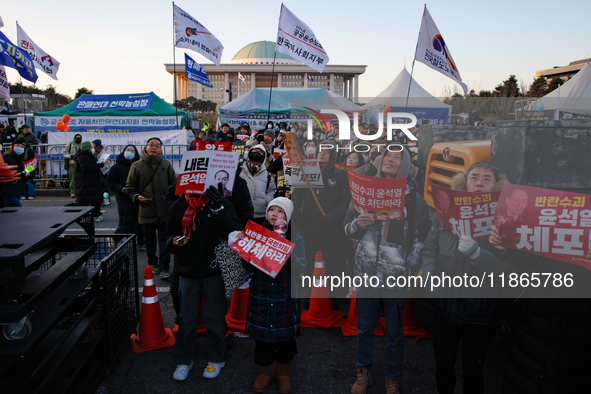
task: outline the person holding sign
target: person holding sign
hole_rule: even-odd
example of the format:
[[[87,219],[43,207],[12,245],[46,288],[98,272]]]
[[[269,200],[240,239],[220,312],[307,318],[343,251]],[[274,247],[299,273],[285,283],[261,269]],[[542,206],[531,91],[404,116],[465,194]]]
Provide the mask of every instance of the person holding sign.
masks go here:
[[[297,286],[295,282],[306,264],[304,246],[302,237],[290,228],[291,216],[294,208],[292,203],[288,198],[278,197],[270,202],[266,209],[266,219],[263,223],[263,227],[294,243],[295,248],[286,262],[274,278],[243,260],[243,266],[253,274],[250,284],[250,289],[247,312],[246,331],[256,342],[254,356],[254,360],[261,370],[252,387],[252,392],[263,393],[276,373],[279,393],[291,393],[290,368],[293,357],[298,353],[295,339],[300,333],[300,319],[301,311],[300,300],[292,297],[292,286]],[[227,239],[230,245],[240,239],[245,238],[243,232],[232,232]],[[301,272],[293,272],[294,268]],[[275,371],[275,362],[277,366]]]
[[[3,183],[0,185],[3,189],[4,203],[6,207],[20,207],[22,206],[19,200],[20,197],[24,195],[25,185],[28,180],[34,178],[35,174],[34,171],[30,173],[26,171],[24,163],[27,156],[28,150],[25,148],[26,144],[25,140],[21,138],[18,138],[12,141],[10,149],[5,153],[3,155],[3,159],[6,164],[10,166],[17,166],[16,170],[21,178],[17,181]]]
[[[439,288],[432,294],[429,304],[434,313],[433,336],[433,343],[436,365],[436,380],[438,392],[453,394],[456,383],[455,365],[460,342],[462,343],[463,390],[467,393],[484,393],[483,364],[488,346],[493,337],[493,315],[496,305],[495,293],[484,284],[482,288]],[[458,236],[442,228],[436,218],[422,250],[422,261],[423,277],[437,277],[444,273],[448,276],[482,275],[483,270],[476,267],[486,267],[489,272],[503,263],[498,261],[493,247],[485,240],[478,242],[467,236]],[[451,183],[451,189],[476,193],[487,193],[500,190],[507,179],[504,174],[499,175],[497,169],[488,162],[480,162],[473,165],[464,173],[459,173],[454,176]],[[437,199],[438,207],[443,213],[450,209],[450,199],[447,193],[440,191]]]
[[[405,194],[405,203],[402,221],[393,221],[376,220],[369,214],[360,214],[350,203],[343,225],[347,236],[356,242],[354,274],[359,277],[370,276],[378,279],[378,283],[365,282],[353,284],[357,287],[357,322],[358,326],[357,347],[357,378],[351,389],[351,394],[364,394],[372,381],[373,345],[380,301],[384,304],[385,319],[388,342],[386,350],[386,387],[389,393],[398,393],[404,362],[404,336],[402,319],[408,291],[395,287],[388,287],[387,278],[416,274],[420,268],[419,256],[430,226],[426,204],[416,189],[416,184],[409,174],[410,156],[407,150],[398,151],[393,144],[392,151],[385,150],[383,155],[377,160],[377,168],[370,163],[358,168],[355,172],[378,178],[403,178],[407,180]]]
[[[226,309],[225,288],[220,269],[216,263],[215,247],[227,239],[229,234],[240,229],[240,223],[233,205],[223,194],[221,183],[217,188],[212,185],[206,190],[204,195],[191,194],[173,197],[170,192],[167,201],[169,214],[165,238],[166,246],[175,257],[175,269],[180,277],[180,316],[179,327],[173,352],[173,356],[177,366],[172,378],[178,381],[184,381],[193,367],[197,344],[197,326],[201,301],[204,300],[202,319],[207,328],[207,348],[208,364],[203,372],[204,378],[216,378],[225,364],[227,353],[225,337],[226,331],[225,313]]]

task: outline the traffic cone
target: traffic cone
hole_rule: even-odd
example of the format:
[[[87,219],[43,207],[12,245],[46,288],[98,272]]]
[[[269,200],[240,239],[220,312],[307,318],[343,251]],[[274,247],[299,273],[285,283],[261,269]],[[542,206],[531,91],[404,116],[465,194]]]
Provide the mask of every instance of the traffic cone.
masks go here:
[[[197,335],[200,336],[205,336],[207,333],[207,329],[202,319],[204,303],[204,299],[202,298],[199,315],[197,329]],[[178,332],[178,325],[175,324],[174,329],[173,327],[173,332],[176,333]]]
[[[415,344],[421,339],[428,339],[434,336],[429,334],[428,335],[421,322],[416,318],[414,310],[414,302],[412,298],[408,298],[405,309],[403,317],[404,337],[415,337]]]
[[[169,328],[165,328],[155,286],[151,267],[148,265],[145,270],[145,276],[141,310],[139,331],[138,335],[131,334],[131,345],[134,353],[139,353],[173,346],[176,341],[172,332]]]
[[[310,301],[310,306],[309,310],[303,312],[301,316],[302,327],[314,328],[312,327],[326,328],[339,327],[341,321],[344,316],[344,312],[332,311],[331,301],[325,278],[326,275],[324,265],[322,253],[317,251],[313,279],[313,284]]]
[[[353,290],[350,304],[349,313],[346,320],[341,324],[341,329],[344,336],[357,336],[357,307],[356,292],[357,291]],[[385,333],[379,320],[375,326],[375,336],[384,336]],[[384,318],[378,319],[383,320]]]
[[[232,297],[230,313],[226,315],[227,326],[228,330],[227,333],[230,335],[237,331],[245,334],[246,315],[249,293],[249,287],[250,281],[248,281],[233,292]]]

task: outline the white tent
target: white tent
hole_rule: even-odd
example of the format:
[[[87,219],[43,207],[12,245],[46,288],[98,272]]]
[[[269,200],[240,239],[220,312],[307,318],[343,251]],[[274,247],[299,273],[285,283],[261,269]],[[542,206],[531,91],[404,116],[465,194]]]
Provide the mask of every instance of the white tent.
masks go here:
[[[578,73],[562,86],[560,87],[560,91],[557,89],[536,101],[536,107],[541,108],[546,111],[551,110],[556,111],[557,107],[561,113],[560,118],[570,117],[564,113],[574,116],[579,115],[591,116],[591,64],[587,63]],[[538,104],[543,104],[543,108]]]
[[[433,96],[423,88],[413,78],[410,90],[410,94],[408,94],[409,84],[411,77],[405,67],[402,70],[390,85],[375,98],[365,105],[363,108],[369,110],[374,109],[378,109],[382,110],[388,107],[394,112],[406,112],[414,114],[421,123],[421,119],[428,119],[430,123],[441,124],[447,124],[451,111],[451,107]],[[377,120],[377,114],[375,121],[372,114],[370,122],[373,123]],[[409,97],[407,105],[407,93]]]

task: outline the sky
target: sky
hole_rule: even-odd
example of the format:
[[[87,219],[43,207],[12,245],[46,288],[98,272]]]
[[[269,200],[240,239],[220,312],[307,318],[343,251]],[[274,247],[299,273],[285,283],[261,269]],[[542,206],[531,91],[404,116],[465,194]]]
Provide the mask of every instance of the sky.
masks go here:
[[[38,70],[37,86],[43,89],[49,84],[56,86],[58,92],[73,97],[78,88],[87,87],[97,94],[142,93],[152,91],[171,103],[173,99],[173,78],[165,69],[164,64],[173,62],[173,25],[172,2],[163,0],[103,0],[99,1],[35,0],[5,1],[0,11],[5,26],[0,30],[16,45],[16,20],[36,45],[61,62],[57,81]],[[514,73],[523,84],[531,84],[536,71],[565,65],[575,60],[589,57],[591,52],[591,37],[588,19],[591,14],[591,3],[587,0],[563,0],[558,9],[555,1],[539,0],[535,2],[515,0],[479,1],[448,0],[426,4],[454,59],[464,83],[476,90],[490,90]],[[414,1],[286,0],[285,5],[312,29],[330,57],[329,64],[367,65],[366,71],[359,79],[359,97],[374,97],[384,90],[405,66],[410,73],[425,3]],[[257,40],[276,41],[281,1],[265,0],[251,1],[200,1],[178,0],[175,4],[206,26],[224,45],[222,63],[227,63],[243,47]],[[416,62],[413,77],[425,89],[435,96],[460,88],[452,80],[421,63]],[[177,63],[182,64],[185,50],[195,60],[203,64],[211,63],[198,53],[183,49],[175,49]],[[19,82],[17,70],[7,68],[9,83]]]

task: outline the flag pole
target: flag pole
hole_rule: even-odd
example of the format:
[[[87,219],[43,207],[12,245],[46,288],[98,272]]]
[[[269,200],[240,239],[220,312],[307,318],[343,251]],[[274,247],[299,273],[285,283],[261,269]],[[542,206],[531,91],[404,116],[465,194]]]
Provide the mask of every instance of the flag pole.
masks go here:
[[[272,92],[274,76],[274,70],[276,59],[276,48],[275,46],[274,54],[272,70],[271,82],[270,89],[269,101],[268,106],[267,121],[267,125],[270,119],[270,111]],[[266,124],[265,127],[266,129]]]
[[[406,100],[405,111],[408,107],[408,101],[411,87],[413,72],[414,74],[414,69],[417,52],[420,38],[420,34],[421,30],[420,28],[418,37],[412,64],[410,78],[409,83]],[[424,20],[426,7],[426,3],[424,6],[424,11],[422,20]],[[421,28],[422,26],[422,21],[421,23]]]
[[[176,46],[176,31],[174,21],[174,1],[172,2],[173,10],[173,65],[173,89],[174,95],[173,104],[175,108],[175,117],[176,121],[177,129],[180,129],[178,119],[178,113],[177,92],[177,88],[176,62],[175,50]]]

